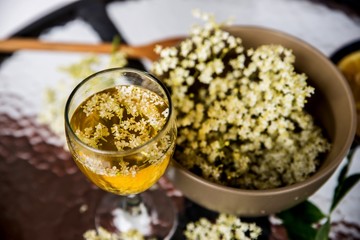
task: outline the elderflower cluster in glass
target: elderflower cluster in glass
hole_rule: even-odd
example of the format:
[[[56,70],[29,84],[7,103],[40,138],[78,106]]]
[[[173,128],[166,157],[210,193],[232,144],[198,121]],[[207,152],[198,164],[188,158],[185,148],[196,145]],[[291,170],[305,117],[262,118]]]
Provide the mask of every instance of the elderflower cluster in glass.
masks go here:
[[[269,189],[289,185],[303,181],[315,172],[321,161],[319,156],[329,150],[331,144],[323,137],[321,128],[315,124],[311,115],[304,110],[307,99],[314,93],[315,89],[307,84],[307,76],[303,73],[297,73],[294,67],[295,57],[291,50],[279,45],[264,45],[254,49],[245,49],[240,39],[221,29],[221,25],[216,23],[214,17],[210,14],[195,12],[206,24],[194,26],[189,37],[178,46],[169,48],[155,48],[161,57],[152,67],[153,73],[165,82],[171,91],[174,105],[177,115],[178,135],[175,159],[186,168],[211,181],[233,187],[249,189]]]
[[[39,114],[38,119],[40,123],[47,124],[50,128],[60,139],[65,149],[67,149],[64,128],[64,120],[63,113],[67,99],[72,90],[86,77],[102,69],[116,67],[122,67],[126,66],[128,62],[125,54],[121,51],[117,51],[108,56],[90,55],[83,58],[76,62],[59,67],[59,72],[63,73],[66,75],[53,86],[46,88],[43,93],[44,97],[42,104],[42,108]]]

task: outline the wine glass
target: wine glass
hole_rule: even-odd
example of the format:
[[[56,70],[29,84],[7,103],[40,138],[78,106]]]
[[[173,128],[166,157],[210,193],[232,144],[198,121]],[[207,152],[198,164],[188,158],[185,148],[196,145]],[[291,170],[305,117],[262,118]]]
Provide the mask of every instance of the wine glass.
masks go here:
[[[156,183],[166,170],[174,151],[177,131],[171,98],[169,93],[163,83],[148,73],[130,68],[111,68],[96,73],[86,78],[73,90],[68,99],[65,108],[65,129],[68,147],[78,167],[95,185],[108,192],[98,206],[95,216],[96,227],[103,227],[109,231],[122,233],[136,230],[146,237],[163,239],[170,238],[176,227],[176,214],[174,206],[171,200],[161,188],[157,187]]]

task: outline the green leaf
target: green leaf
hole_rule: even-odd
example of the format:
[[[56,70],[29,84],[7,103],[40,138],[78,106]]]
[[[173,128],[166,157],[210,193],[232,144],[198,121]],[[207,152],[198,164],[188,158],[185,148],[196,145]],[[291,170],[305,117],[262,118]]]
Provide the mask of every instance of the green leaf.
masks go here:
[[[318,222],[326,216],[322,213],[320,209],[315,206],[315,205],[308,201],[304,201],[296,206],[277,214],[277,215],[283,222],[284,227],[285,227],[290,238],[291,239],[308,240],[314,240],[317,233],[316,229],[312,228],[313,224]]]
[[[314,240],[317,232],[310,224],[302,222],[301,220],[295,218],[290,221],[287,221],[282,224],[286,228],[289,239],[300,240]]]
[[[360,179],[360,173],[356,173],[358,174],[354,174],[348,177],[339,184],[336,188],[335,192],[331,206],[330,211],[331,212],[336,208],[338,204],[342,199],[350,190]]]
[[[328,240],[328,238],[331,226],[330,223],[330,218],[328,218],[326,222],[319,228],[316,235],[315,240]]]
[[[350,163],[351,163],[352,157],[348,157],[351,156],[352,156],[354,151],[350,151],[350,152],[348,155],[347,162],[342,168],[339,173],[338,178],[337,184],[334,190],[332,199],[332,203],[330,207],[329,212],[331,212],[333,208],[332,206],[334,203],[334,202],[338,195],[342,185],[346,178]]]
[[[340,172],[338,178],[338,183],[334,191],[331,207],[330,205],[330,213],[335,209],[341,200],[350,190],[359,180],[359,174],[355,174],[351,176],[347,177],[348,170],[351,164],[351,162],[355,153],[355,148],[352,149],[351,148],[347,156],[347,162],[343,167]]]
[[[327,216],[318,208],[318,207],[309,201],[305,201],[285,211],[295,216],[299,220],[300,220],[305,223],[309,223],[310,224],[319,222],[322,219]],[[285,212],[280,213],[281,214]]]
[[[352,160],[348,159],[347,163],[344,165],[339,174],[338,179],[338,185],[337,185],[334,193],[335,195],[336,190],[342,183],[346,178],[346,177],[349,167],[351,161]]]

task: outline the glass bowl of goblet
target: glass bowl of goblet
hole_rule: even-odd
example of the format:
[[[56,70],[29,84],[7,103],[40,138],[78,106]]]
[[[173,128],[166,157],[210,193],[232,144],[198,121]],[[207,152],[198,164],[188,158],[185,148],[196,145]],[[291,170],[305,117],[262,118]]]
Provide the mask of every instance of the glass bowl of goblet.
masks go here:
[[[176,213],[171,200],[156,184],[165,172],[174,151],[177,130],[170,95],[165,86],[156,78],[145,72],[129,68],[111,68],[93,74],[82,81],[72,92],[67,101],[65,109],[65,130],[69,149],[76,164],[88,179],[97,186],[109,193],[100,202],[95,215],[95,222],[97,227],[102,227],[111,232],[123,233],[135,230],[146,237],[166,239],[172,235],[176,226]]]

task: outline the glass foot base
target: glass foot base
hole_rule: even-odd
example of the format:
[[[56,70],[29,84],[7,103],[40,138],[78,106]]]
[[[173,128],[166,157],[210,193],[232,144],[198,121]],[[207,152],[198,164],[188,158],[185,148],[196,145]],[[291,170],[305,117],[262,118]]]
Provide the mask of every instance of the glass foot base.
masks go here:
[[[165,191],[155,185],[154,187],[138,195],[132,196],[120,196],[112,194],[106,194],[98,206],[95,217],[95,223],[97,228],[101,227],[112,233],[117,233],[122,234],[125,236],[132,233],[141,233],[145,238],[168,239],[174,234],[177,224],[177,215],[175,206],[171,199],[166,195]]]

